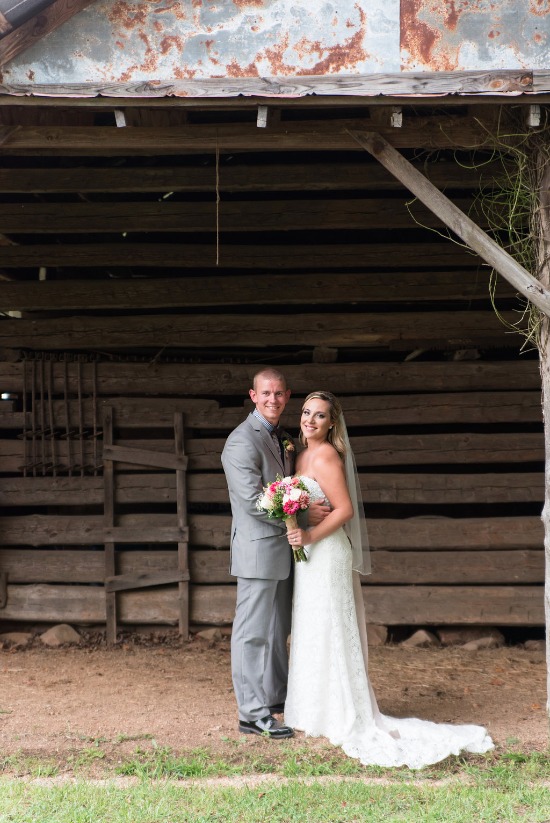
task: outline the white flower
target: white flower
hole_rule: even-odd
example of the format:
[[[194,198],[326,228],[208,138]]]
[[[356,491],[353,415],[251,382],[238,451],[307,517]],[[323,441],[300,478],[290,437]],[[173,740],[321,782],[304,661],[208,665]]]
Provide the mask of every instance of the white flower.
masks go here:
[[[265,494],[259,499],[258,504],[258,508],[262,509],[267,510],[269,509],[272,503],[272,499],[271,498],[268,494]]]

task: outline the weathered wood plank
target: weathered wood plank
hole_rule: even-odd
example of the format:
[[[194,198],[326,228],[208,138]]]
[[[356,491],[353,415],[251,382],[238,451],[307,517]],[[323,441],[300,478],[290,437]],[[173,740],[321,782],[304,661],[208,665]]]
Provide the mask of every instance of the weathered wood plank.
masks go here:
[[[120,242],[102,243],[13,245],[2,247],[2,267],[7,268],[51,266],[78,268],[92,266],[137,267],[175,267],[181,269],[266,269],[266,260],[270,270],[307,268],[321,270],[329,268],[345,269],[371,268],[379,270],[381,259],[391,268],[400,270],[410,265],[411,260],[418,261],[418,266],[424,269],[446,266],[478,268],[479,258],[453,242],[423,244],[420,256],[418,245],[406,243],[393,244],[389,255],[387,245],[381,243],[309,245],[256,245],[220,244],[218,265],[216,243],[144,243]]]
[[[481,392],[343,397],[342,402],[348,427],[446,424],[542,423],[540,391],[526,392]],[[241,422],[252,408],[252,403],[221,409],[216,401],[144,398],[137,401],[130,398],[114,398],[105,402],[116,407],[115,425],[125,430],[139,428],[169,428],[173,422],[173,410],[178,409],[184,413],[187,430],[194,428],[230,431]],[[0,430],[29,430],[32,426],[31,414],[12,411],[3,412],[0,407]],[[291,397],[284,414],[283,423],[289,430],[295,431],[304,399]],[[87,428],[93,424],[93,404],[89,398],[84,398],[82,403],[83,425]],[[77,401],[69,401],[69,426],[78,426],[79,405]],[[65,408],[63,401],[53,401],[54,421],[64,421]]]
[[[481,625],[535,626],[544,624],[543,586],[363,586],[367,622],[389,625],[450,625],[463,623]],[[8,585],[7,605],[2,611],[2,617],[7,620],[38,622],[102,623],[105,619],[104,594],[102,587],[86,586],[58,586],[42,584],[24,586]],[[120,593],[119,623],[138,624],[176,625],[178,621],[177,591],[175,587]],[[231,625],[234,613],[236,586],[192,586],[191,591],[191,622],[197,624]]]
[[[372,574],[365,576],[363,582],[369,586],[395,584],[419,585],[428,584],[449,584],[456,585],[479,584],[540,584],[544,582],[544,553],[542,547],[538,550],[482,551],[401,551],[397,552],[375,551],[371,552]],[[234,582],[229,572],[229,551],[192,551],[190,560],[191,580],[198,584],[217,584]]]
[[[0,324],[0,347],[21,346],[40,349],[68,349],[158,347],[203,348],[207,340],[209,347],[263,347],[286,346],[290,338],[296,346],[371,347],[390,346],[395,349],[408,350],[418,344],[444,344],[452,349],[488,345],[520,348],[520,337],[509,334],[493,309],[484,311],[471,311],[382,313],[266,315],[245,314],[223,315],[198,314],[130,316],[82,316],[37,320],[7,319]],[[502,319],[510,323],[517,321],[517,312],[501,312]]]
[[[102,583],[105,578],[104,552],[102,546],[96,546],[94,550],[73,548],[55,549],[0,549],[0,569],[8,574],[11,583]],[[121,574],[142,573],[177,570],[177,550],[154,550],[142,551],[118,551],[116,555],[117,569]]]
[[[445,434],[375,435],[350,438],[358,467],[421,465],[477,464],[536,462],[544,460],[544,439],[542,433],[454,433]],[[140,440],[120,440],[118,445],[99,448],[100,459],[112,459],[117,461],[117,470],[140,471],[145,467],[176,469],[188,463],[191,470],[219,470],[221,466],[221,454],[226,438],[189,438],[186,444],[188,455],[182,463],[173,455],[173,441],[162,439]],[[24,463],[25,445],[21,440],[0,439],[0,458],[4,472],[18,472]],[[87,466],[93,465],[95,446],[93,442],[85,441],[81,453]],[[50,441],[45,442],[46,463],[51,460]],[[59,465],[64,471],[64,455],[58,450]],[[36,444],[41,448],[41,442],[39,437]],[[38,465],[38,473],[43,472]]]
[[[236,162],[222,165],[217,182],[213,167],[210,175],[203,167],[181,166],[138,167],[88,167],[84,165],[77,168],[0,168],[0,191],[8,193],[91,192],[215,192],[217,185],[220,192],[236,192],[356,190],[377,192],[403,190],[402,185],[378,163],[364,163],[359,159],[355,162],[314,163],[309,162],[291,163],[279,162],[266,165]],[[477,189],[482,185],[489,185],[502,174],[503,166],[499,163],[489,163],[481,168],[467,168],[456,163],[443,161],[427,165],[422,163],[414,164],[426,173],[434,184],[443,189]]]
[[[143,466],[186,471],[188,462],[187,457],[179,457],[173,454],[173,442],[146,440],[114,445],[105,445],[103,449],[103,458],[112,460],[123,465],[128,464],[132,466]]]
[[[281,295],[285,295],[285,304],[333,305],[342,301],[356,304],[379,302],[425,302],[447,300],[487,300],[489,296],[488,273],[466,270],[459,272],[396,272],[389,274],[368,273],[346,274],[308,274],[307,298],[296,286],[300,274],[276,274],[266,278],[251,275],[224,277],[208,276],[145,280],[128,279],[107,281],[79,280],[20,282],[0,281],[0,303],[4,309],[21,311],[135,308],[168,308],[192,306],[237,305],[280,305]],[[499,278],[496,293],[499,298],[510,297],[515,293],[503,278]]]
[[[364,503],[433,505],[477,503],[540,502],[544,496],[544,476],[542,471],[514,473],[423,474],[419,473],[368,473],[360,476]],[[97,505],[103,502],[102,477],[57,477],[0,478],[0,506],[85,505]],[[175,480],[173,475],[151,474],[130,474],[117,476],[117,503],[167,503],[175,501]],[[188,474],[189,503],[218,503],[228,505],[229,499],[223,474]]]
[[[174,105],[188,105],[195,98],[213,98],[218,106],[234,101],[222,99],[239,97],[238,105],[246,107],[250,97],[275,98],[274,105],[307,104],[309,95],[312,105],[319,106],[318,96],[324,105],[331,103],[334,94],[336,103],[348,105],[365,105],[364,97],[382,98],[384,104],[401,96],[409,103],[408,96],[415,95],[414,105],[422,106],[422,95],[429,100],[432,95],[450,95],[447,101],[465,104],[462,95],[471,95],[467,102],[486,101],[489,96],[500,102],[506,99],[505,95],[532,91],[535,76],[539,93],[550,89],[547,72],[540,70],[505,69],[501,70],[483,70],[362,74],[337,76],[325,75],[286,77],[279,76],[213,79],[209,78],[174,80],[164,83],[104,83],[97,85],[90,83],[48,84],[0,84],[0,93],[15,95],[46,95],[78,97],[107,97],[121,98],[116,105],[124,105],[123,98],[141,97],[139,105],[148,105],[159,97],[175,97]],[[521,97],[514,97],[514,102],[521,102]],[[201,108],[209,102],[200,100]],[[93,103],[97,106],[97,101],[81,101]]]
[[[294,393],[306,395],[316,383],[339,395],[348,395],[384,393],[405,393],[413,391],[429,392],[442,391],[540,390],[541,384],[538,363],[534,360],[497,362],[479,361],[440,362],[360,363],[332,364],[328,363],[284,366],[288,384]],[[122,363],[115,362],[96,364],[98,395],[110,397],[123,394],[131,396],[156,395],[175,395],[179,397],[202,395],[247,397],[255,374],[263,364],[214,364]],[[17,393],[23,391],[23,363],[0,362],[0,377],[4,391]],[[94,364],[83,364],[81,370],[82,392],[89,395],[93,394],[93,378]],[[53,389],[55,393],[63,394],[65,384],[63,363],[53,363]],[[78,391],[77,364],[68,363],[67,391],[75,396]]]
[[[373,552],[392,551],[440,551],[452,548],[461,552],[478,550],[483,551],[541,549],[543,544],[543,531],[539,516],[469,518],[425,517],[399,519],[368,519],[369,541]],[[1,546],[91,546],[101,555],[103,520],[101,515],[39,515],[1,516]],[[190,540],[193,546],[202,546],[218,550],[226,550],[229,546],[231,515],[190,514],[189,518]],[[171,526],[175,515],[146,513],[125,515],[119,518],[120,525],[137,528],[149,524],[150,529]],[[9,555],[11,564],[24,564],[29,550]],[[121,552],[120,557],[137,558],[148,557],[152,552]],[[39,572],[44,581],[57,578],[47,578],[48,570],[43,567]],[[54,562],[44,560],[51,565],[51,573],[57,575],[59,571]],[[47,559],[49,552],[42,549],[38,555]],[[162,557],[162,550],[155,549],[154,554]],[[79,556],[86,550],[78,549]],[[89,559],[90,568],[94,563]]]
[[[298,122],[286,121],[266,129],[257,129],[256,124],[228,124],[114,129],[103,126],[84,127],[72,126],[21,126],[7,135],[0,148],[1,152],[7,154],[48,154],[59,153],[85,156],[104,155],[175,154],[247,152],[311,150],[326,151],[338,150],[359,151],[359,147],[350,135],[349,130],[372,130],[372,121],[366,119],[327,121],[321,119],[317,121]],[[491,134],[472,116],[439,115],[435,116],[417,116],[408,123],[406,129],[396,129],[381,123],[375,126],[397,148],[471,148],[475,146],[492,146]]]
[[[372,574],[365,577],[363,581],[366,585],[406,584],[410,585],[435,584],[520,584],[544,582],[544,553],[542,547],[536,551],[527,549],[478,551],[372,551]],[[90,583],[103,581],[105,572],[102,551],[64,549],[53,550],[11,549],[0,549],[0,572],[7,573],[10,583]],[[177,550],[168,551],[118,551],[117,558],[119,573],[126,579],[129,575],[173,574],[177,567]],[[193,550],[190,554],[190,578],[194,584],[223,584],[235,582],[229,571],[229,551]]]
[[[300,230],[370,230],[378,228],[414,228],[417,220],[420,225],[440,228],[444,224],[429,209],[412,203],[407,209],[404,198],[337,200],[256,200],[252,201],[192,202],[163,200],[150,202],[134,201],[91,203],[22,203],[0,204],[0,232],[7,233],[58,234],[61,225],[64,234],[81,233],[160,232],[215,232],[218,226],[222,232],[253,232]],[[472,207],[472,198],[460,198],[455,204],[465,212]],[[481,214],[478,219],[482,225],[487,225],[487,219]]]
[[[146,588],[173,583],[187,581],[189,576],[181,570],[172,568],[171,570],[158,571],[145,573],[141,572],[133,572],[126,574],[122,574],[105,578],[105,591],[107,594],[117,592]]]

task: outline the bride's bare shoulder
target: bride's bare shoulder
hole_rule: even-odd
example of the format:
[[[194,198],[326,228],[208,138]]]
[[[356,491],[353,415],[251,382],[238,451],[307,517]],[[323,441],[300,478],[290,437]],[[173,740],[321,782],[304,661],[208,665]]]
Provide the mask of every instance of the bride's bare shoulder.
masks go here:
[[[318,447],[315,453],[313,460],[315,466],[321,467],[335,465],[341,462],[339,455],[335,448],[327,441],[326,441]]]

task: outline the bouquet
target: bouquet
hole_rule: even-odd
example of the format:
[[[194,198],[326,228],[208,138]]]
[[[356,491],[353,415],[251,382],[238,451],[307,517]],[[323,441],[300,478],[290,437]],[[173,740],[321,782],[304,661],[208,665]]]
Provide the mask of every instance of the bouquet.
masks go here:
[[[305,510],[309,507],[310,499],[308,489],[302,480],[297,476],[281,478],[278,474],[276,480],[265,487],[259,496],[256,505],[257,510],[267,512],[267,517],[282,519],[285,523],[287,530],[297,528],[297,513],[301,510]],[[296,562],[304,561],[307,559],[302,546],[293,547],[294,558]]]

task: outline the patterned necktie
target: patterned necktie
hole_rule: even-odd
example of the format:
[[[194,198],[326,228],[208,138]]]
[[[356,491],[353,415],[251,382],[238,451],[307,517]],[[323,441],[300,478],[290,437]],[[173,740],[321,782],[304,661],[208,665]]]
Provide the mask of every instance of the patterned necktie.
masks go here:
[[[284,454],[285,456],[284,447],[281,437],[282,437],[282,430],[280,426],[274,426],[271,432],[272,436],[276,441],[278,443],[281,455],[281,458],[284,465]]]

